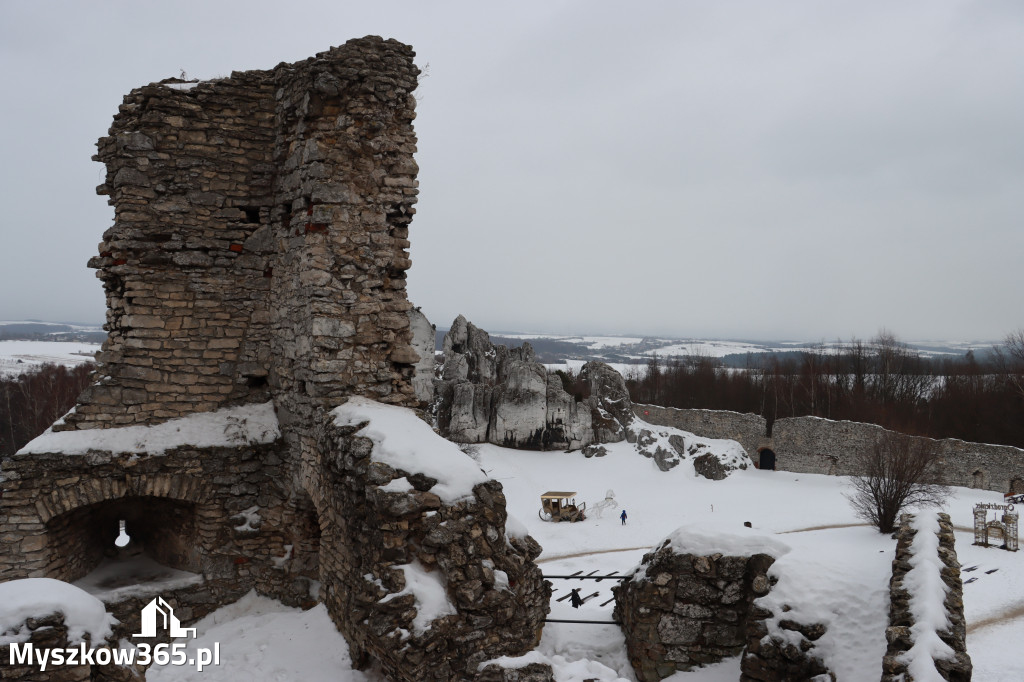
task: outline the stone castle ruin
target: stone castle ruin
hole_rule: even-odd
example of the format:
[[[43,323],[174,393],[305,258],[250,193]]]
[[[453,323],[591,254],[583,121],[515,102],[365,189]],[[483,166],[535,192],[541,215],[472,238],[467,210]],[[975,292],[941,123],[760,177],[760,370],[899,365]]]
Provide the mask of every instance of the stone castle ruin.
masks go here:
[[[323,601],[360,665],[372,659],[394,680],[473,680],[482,661],[526,653],[536,644],[550,593],[533,561],[541,549],[530,537],[506,534],[502,488],[405,408],[424,406],[430,394],[415,369],[434,332],[406,298],[409,230],[417,197],[413,50],[396,41],[367,36],[300,62],[197,84],[171,80],[140,87],[126,96],[95,158],[107,165],[106,182],[97,189],[115,208],[115,219],[91,262],[107,292],[107,333],[96,379],[69,415],[0,466],[0,581],[44,577],[76,582],[100,571],[124,583],[146,561],[192,574],[184,581],[156,583],[161,595],[186,624],[254,589],[294,605]],[[154,596],[142,586],[105,601],[127,633],[137,631],[139,610]],[[378,438],[377,419],[415,436],[412,453]],[[447,608],[426,614],[419,591],[432,582],[443,586]],[[426,465],[436,458],[451,463],[440,471]],[[124,548],[114,542],[122,533],[131,539]]]

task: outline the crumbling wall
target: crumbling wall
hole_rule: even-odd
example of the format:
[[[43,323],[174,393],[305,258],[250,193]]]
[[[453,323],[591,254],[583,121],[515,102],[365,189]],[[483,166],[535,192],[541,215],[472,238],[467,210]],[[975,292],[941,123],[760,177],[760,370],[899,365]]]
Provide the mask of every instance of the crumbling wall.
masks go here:
[[[143,86],[127,95],[95,158],[107,165],[106,182],[98,188],[115,208],[115,220],[90,264],[103,282],[108,304],[107,339],[99,356],[98,378],[59,429],[74,429],[153,423],[230,404],[263,401],[271,390],[287,410],[308,421],[316,407],[357,392],[385,402],[413,404],[412,366],[420,357],[412,350],[404,272],[410,267],[408,230],[417,196],[413,91],[418,71],[408,46],[372,37],[352,41],[302,62],[201,83],[165,82]]]
[[[651,423],[678,428],[709,438],[725,438],[738,441],[752,457],[760,448],[769,447],[776,455],[776,470],[833,475],[854,475],[858,473],[853,467],[854,453],[870,451],[881,437],[892,432],[873,424],[830,420],[814,417],[783,418],[775,420],[770,437],[766,431],[766,421],[758,415],[724,411],[669,408],[651,405],[633,405],[635,415]],[[967,442],[955,439],[920,439],[927,441],[939,456],[942,474],[937,483],[1007,492],[1024,478],[1024,450],[1015,447]]]
[[[693,544],[694,532],[680,529],[655,551],[645,555],[635,576],[613,588],[616,600],[615,619],[621,621],[630,661],[640,681],[655,682],[673,674],[738,655],[747,643],[747,623],[754,599],[768,593],[771,585],[767,572],[776,559],[770,554],[756,551],[748,555],[725,555],[707,548],[703,551],[687,551],[687,545]],[[694,545],[707,544],[707,538],[700,538]],[[722,541],[723,546],[734,544],[727,538]]]
[[[940,678],[956,682],[968,682],[972,675],[972,664],[966,648],[966,626],[963,603],[963,588],[955,546],[954,528],[948,514],[902,514],[897,535],[897,545],[890,585],[890,603],[889,626],[886,631],[888,646],[883,662],[883,682],[909,681]],[[921,614],[934,623],[936,613],[945,613],[948,628],[937,629],[914,614]]]
[[[649,423],[677,428],[706,438],[727,439],[739,442],[748,455],[752,456],[757,452],[758,448],[766,443],[766,423],[763,417],[752,414],[713,410],[682,409],[642,404],[634,404],[633,409],[636,416]]]
[[[323,531],[321,563],[322,597],[338,627],[348,641],[356,666],[376,658],[389,679],[412,682],[474,679],[480,663],[500,656],[521,656],[536,646],[549,607],[550,589],[533,561],[542,549],[531,537],[507,534],[505,502],[500,483],[481,476],[468,498],[447,502],[438,493],[438,479],[416,471],[396,468],[374,458],[375,442],[361,434],[366,422],[339,426],[329,414],[322,415],[315,458],[305,463],[305,483],[319,512]],[[437,600],[449,604],[435,620],[424,622],[430,607],[421,601],[421,585],[433,584]],[[476,468],[472,461],[421,423],[425,449],[436,439],[466,461],[462,465]]]
[[[136,89],[127,96],[96,158],[107,165],[107,181],[97,191],[110,197],[116,217],[91,264],[104,284],[108,303],[107,334],[95,382],[82,396],[76,409],[0,467],[0,580],[36,576],[75,580],[121,552],[113,545],[121,522],[139,540],[133,548],[166,565],[202,574],[195,584],[162,592],[183,622],[193,621],[253,589],[292,604],[309,602],[314,580],[323,581],[321,597],[359,662],[374,657],[394,680],[471,680],[486,659],[526,653],[537,643],[550,592],[533,560],[541,550],[529,536],[506,536],[502,489],[450,443],[460,461],[481,479],[463,499],[447,500],[431,491],[438,480],[372,462],[369,441],[331,423],[327,412],[354,395],[402,407],[423,404],[429,386],[414,381],[417,361],[432,369],[425,342],[413,349],[413,322],[424,338],[434,332],[407,300],[408,232],[417,196],[413,50],[399,42],[369,36],[295,63],[201,83],[167,81]],[[417,619],[415,578],[420,568],[454,610],[427,623]],[[136,630],[144,596],[109,603],[128,634]],[[393,407],[427,431],[412,447],[416,458],[431,458],[417,447],[437,437],[411,413]],[[157,428],[159,448],[148,447]]]

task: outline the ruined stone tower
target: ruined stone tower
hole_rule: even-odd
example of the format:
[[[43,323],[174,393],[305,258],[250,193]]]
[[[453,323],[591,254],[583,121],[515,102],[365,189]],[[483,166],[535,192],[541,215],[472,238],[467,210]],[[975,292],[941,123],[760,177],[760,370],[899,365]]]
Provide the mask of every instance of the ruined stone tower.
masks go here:
[[[474,483],[461,497],[438,493],[439,476],[409,458],[386,461],[366,425],[375,413],[404,422],[404,431],[426,426],[395,406],[417,406],[411,320],[417,316],[405,294],[405,272],[410,266],[408,232],[417,196],[414,120],[417,68],[408,45],[367,36],[300,62],[199,83],[164,81],[128,93],[95,158],[107,165],[106,182],[97,189],[115,207],[115,220],[91,261],[107,292],[107,338],[96,378],[72,413],[0,466],[0,580],[47,576],[73,582],[124,557],[113,541],[123,526],[137,552],[165,566],[194,573],[192,583],[160,593],[187,623],[253,588],[291,603],[325,602],[358,661],[375,657],[394,680],[472,679],[480,661],[523,653],[533,647],[547,608],[547,590],[533,561],[541,549],[530,537],[505,536],[506,511],[500,485],[480,475],[473,462],[456,451],[453,467]],[[410,567],[440,576],[452,610],[426,625],[415,620],[417,597],[405,578]],[[144,597],[105,600],[127,629],[134,625]],[[455,447],[427,430],[418,438],[426,458]],[[372,399],[344,418],[335,408],[355,396]]]

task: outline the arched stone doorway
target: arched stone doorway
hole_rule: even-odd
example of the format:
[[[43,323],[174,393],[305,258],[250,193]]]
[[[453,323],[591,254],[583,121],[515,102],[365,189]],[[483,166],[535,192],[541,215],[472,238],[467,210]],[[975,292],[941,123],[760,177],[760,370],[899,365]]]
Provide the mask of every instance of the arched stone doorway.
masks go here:
[[[776,455],[770,448],[763,448],[759,451],[758,468],[764,470],[776,470]]]

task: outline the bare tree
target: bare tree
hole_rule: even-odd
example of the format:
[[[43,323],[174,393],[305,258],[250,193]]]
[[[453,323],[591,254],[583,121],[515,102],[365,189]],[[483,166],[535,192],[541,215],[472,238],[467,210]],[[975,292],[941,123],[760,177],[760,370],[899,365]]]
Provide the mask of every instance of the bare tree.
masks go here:
[[[1016,391],[1024,397],[1024,329],[1020,329],[1007,335],[1002,346],[993,348],[997,366]]]
[[[851,480],[852,491],[846,495],[857,516],[876,526],[883,533],[893,533],[900,512],[906,507],[941,506],[950,494],[949,487],[936,483],[941,473],[938,458],[928,440],[887,432],[870,449],[854,454],[852,463],[860,473]]]

